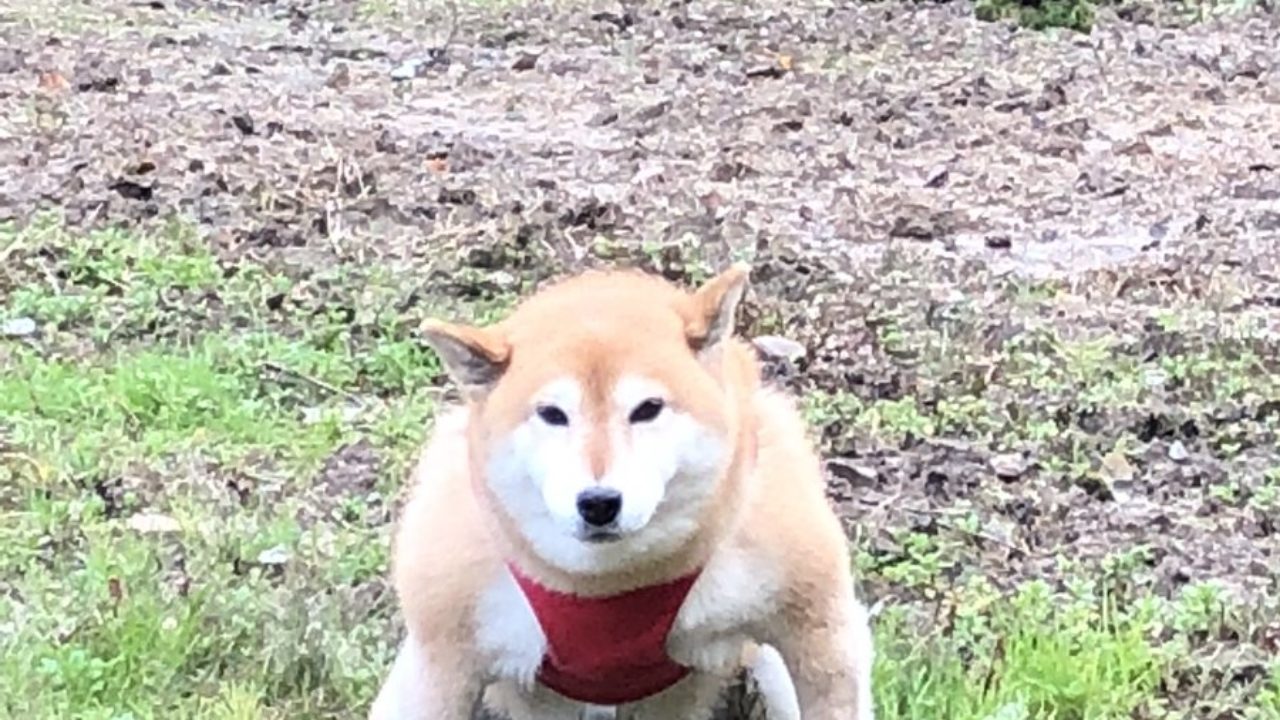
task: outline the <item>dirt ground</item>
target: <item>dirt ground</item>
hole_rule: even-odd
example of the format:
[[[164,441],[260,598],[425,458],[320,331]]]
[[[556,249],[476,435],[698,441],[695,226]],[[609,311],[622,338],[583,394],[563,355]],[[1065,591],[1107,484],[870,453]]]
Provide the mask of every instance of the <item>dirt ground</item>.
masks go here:
[[[762,1],[630,2],[417,9],[408,13],[348,2],[162,2],[78,5],[53,18],[31,4],[1,6],[0,40],[0,220],[27,221],[38,208],[61,208],[72,226],[157,223],[174,214],[195,221],[227,267],[256,263],[302,278],[331,265],[377,266],[403,276],[405,308],[467,313],[589,264],[629,262],[692,282],[737,256],[753,259],[753,283],[742,331],[798,340],[804,356],[774,363],[777,380],[815,398],[832,490],[863,553],[868,601],[937,603],[934,590],[882,572],[911,555],[903,531],[949,539],[937,552],[937,577],[954,580],[977,572],[1003,588],[1032,577],[1066,583],[1078,566],[1121,575],[1125,586],[1170,595],[1192,580],[1219,579],[1253,612],[1232,637],[1210,639],[1217,682],[1259,666],[1280,640],[1272,604],[1280,597],[1278,509],[1258,500],[1279,467],[1280,382],[1280,16],[1259,14],[1177,27],[1107,14],[1093,35],[1043,35],[973,21],[968,4],[802,4]],[[218,323],[216,311],[191,322]]]

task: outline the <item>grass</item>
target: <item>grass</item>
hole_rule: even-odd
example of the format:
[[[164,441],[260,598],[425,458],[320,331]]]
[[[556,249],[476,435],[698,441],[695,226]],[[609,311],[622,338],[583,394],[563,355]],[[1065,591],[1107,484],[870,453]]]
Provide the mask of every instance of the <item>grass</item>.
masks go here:
[[[1035,31],[1061,29],[1088,34],[1096,27],[1099,9],[1105,7],[1122,8],[1128,13],[1144,7],[1152,12],[1183,23],[1205,22],[1215,18],[1251,12],[1259,4],[1254,0],[1175,0],[1171,2],[1137,2],[1121,3],[1108,0],[979,0],[974,5],[975,18],[988,22],[1008,19],[1025,28]]]
[[[406,308],[393,275],[346,264],[295,277],[253,263],[227,264],[181,225],[141,234],[109,230],[82,235],[45,221],[0,233],[7,257],[0,317],[36,320],[40,335],[0,343],[0,715],[37,719],[354,717],[362,715],[390,661],[398,630],[386,578],[388,526],[407,466],[429,425],[441,382],[437,362],[413,338],[412,329],[429,308]],[[905,561],[881,567],[863,543],[858,554],[863,576],[921,599],[888,603],[875,622],[880,649],[875,673],[879,718],[973,720],[1175,718],[1186,709],[1161,704],[1162,686],[1186,675],[1197,639],[1226,632],[1232,601],[1212,585],[1195,585],[1169,600],[1118,582],[1140,559],[1118,556],[1107,571],[1071,570],[1066,583],[1030,582],[1004,589],[977,574],[954,578],[956,542],[938,534],[903,531]],[[1037,410],[1015,420],[988,392],[944,392],[945,398],[869,399],[849,393],[812,393],[806,406],[812,424],[892,446],[916,437],[971,435],[1001,445],[1057,443],[1043,429],[1068,400],[1111,410],[1148,401],[1150,363],[1125,362],[1113,338],[1067,338],[1046,330],[1005,348],[1004,385],[1041,401]],[[1192,405],[1274,386],[1231,384],[1256,367],[1246,352],[1195,346],[1160,366],[1169,378],[1226,377],[1188,397]],[[1259,720],[1280,718],[1280,675],[1271,667],[1231,716]],[[949,354],[899,329],[884,334],[890,346],[924,347],[924,368],[939,368],[939,383],[963,382],[942,371]],[[1276,472],[1248,496],[1253,503],[1276,503]],[[469,308],[487,316],[501,305]]]
[[[1007,599],[997,599],[988,588],[968,589],[955,602],[947,637],[928,637],[921,643],[912,633],[892,631],[905,625],[895,616],[884,621],[888,637],[881,650],[896,661],[883,664],[876,678],[883,700],[879,716],[887,718],[1097,718],[1130,717],[1142,706],[1160,677],[1159,652],[1150,641],[1155,620],[1151,606],[1128,613],[1119,612],[1107,598],[1055,596],[1044,582],[1032,582]]]

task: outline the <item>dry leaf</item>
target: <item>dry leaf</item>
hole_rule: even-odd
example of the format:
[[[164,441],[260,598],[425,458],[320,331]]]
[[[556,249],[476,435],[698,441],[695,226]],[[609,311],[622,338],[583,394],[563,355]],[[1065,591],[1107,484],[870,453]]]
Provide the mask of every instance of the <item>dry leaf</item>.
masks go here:
[[[1134,479],[1136,471],[1123,453],[1119,451],[1112,451],[1103,457],[1101,463],[1101,473],[1104,479],[1110,482],[1130,482]]]
[[[39,79],[39,86],[41,89],[58,92],[65,91],[70,89],[70,83],[64,76],[55,71],[48,71],[40,74]]]
[[[118,603],[124,599],[124,590],[122,582],[118,577],[113,576],[108,579],[108,592],[113,601]]]

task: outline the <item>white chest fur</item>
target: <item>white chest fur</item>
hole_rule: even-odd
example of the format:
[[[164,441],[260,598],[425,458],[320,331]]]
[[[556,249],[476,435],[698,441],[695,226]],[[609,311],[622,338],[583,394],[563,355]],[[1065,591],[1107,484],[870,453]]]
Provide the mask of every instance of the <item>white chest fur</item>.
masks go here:
[[[753,561],[743,549],[727,548],[716,555],[704,569],[677,617],[667,644],[673,660],[694,668],[719,673],[729,671],[741,658],[744,641],[758,638],[763,625],[774,612],[779,582],[776,572]]]
[[[493,678],[513,680],[526,689],[532,686],[546,650],[547,641],[530,605],[510,574],[503,568],[484,593],[477,605],[477,644],[484,655]]]

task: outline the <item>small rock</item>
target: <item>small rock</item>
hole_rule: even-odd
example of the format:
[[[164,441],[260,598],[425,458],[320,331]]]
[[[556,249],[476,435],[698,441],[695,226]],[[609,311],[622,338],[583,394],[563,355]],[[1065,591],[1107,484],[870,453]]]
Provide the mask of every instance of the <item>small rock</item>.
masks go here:
[[[772,335],[765,335],[754,338],[752,342],[756,349],[767,357],[795,362],[803,358],[806,354],[806,349],[801,343],[784,337]]]
[[[338,90],[346,89],[351,83],[350,66],[346,63],[338,63],[334,70],[326,81],[326,85],[330,88]]]
[[[1167,453],[1169,458],[1174,461],[1179,463],[1184,462],[1189,459],[1190,455],[1184,444],[1181,440],[1174,440],[1169,447]]]
[[[748,78],[762,78],[775,79],[783,77],[788,72],[784,68],[776,64],[770,64],[768,65],[757,65],[745,68],[745,73]]]
[[[393,68],[390,72],[390,77],[394,80],[401,81],[410,80],[424,75],[430,70],[437,68],[447,68],[450,64],[443,48],[431,48],[426,57],[412,58]]]
[[[1029,466],[1028,462],[1021,454],[1013,453],[1007,453],[994,456],[988,462],[998,478],[1005,480],[1016,480],[1025,474]]]
[[[130,529],[143,534],[159,534],[180,532],[181,527],[177,520],[169,516],[156,513],[139,513],[130,517],[127,523]]]
[[[1012,245],[1011,238],[1007,235],[989,235],[984,238],[985,246],[991,249],[1010,249]]]
[[[1127,143],[1116,149],[1115,153],[1119,155],[1132,156],[1148,156],[1154,154],[1152,149],[1148,143],[1144,140],[1136,140]]]
[[[563,76],[570,73],[582,73],[587,72],[589,65],[577,60],[563,58],[544,64],[544,67],[548,73],[557,76]]]
[[[906,208],[894,218],[893,224],[889,232],[891,237],[921,240],[931,240],[943,235],[943,230],[937,218],[926,208],[918,206],[913,206]]]
[[[1230,192],[1232,197],[1236,199],[1251,200],[1273,200],[1280,199],[1280,189],[1273,188],[1270,184],[1262,183],[1241,183],[1233,186]]]
[[[275,566],[284,565],[291,559],[291,555],[285,547],[279,545],[263,551],[258,555],[257,560],[258,564]]]
[[[0,74],[10,74],[18,72],[25,66],[25,62],[23,54],[14,49],[6,48],[0,50]]]
[[[1253,217],[1253,223],[1256,229],[1264,231],[1271,231],[1280,230],[1280,212],[1270,211],[1265,211]]]
[[[943,187],[947,182],[949,178],[949,169],[944,165],[939,165],[931,169],[928,174],[924,183],[924,187],[934,189]]]
[[[540,56],[536,54],[522,51],[510,68],[516,71],[525,71],[534,69]]]
[[[1042,204],[1042,207],[1045,212],[1052,215],[1059,216],[1066,215],[1070,213],[1072,209],[1072,203],[1071,199],[1065,196],[1057,196],[1046,199]]]
[[[110,186],[110,189],[116,192],[126,199],[145,202],[149,202],[153,197],[154,191],[153,187],[126,179],[119,179]]]
[[[595,114],[592,118],[588,120],[587,125],[591,127],[598,127],[610,125],[618,120],[619,115],[616,110],[609,108],[603,108]]]
[[[418,76],[423,66],[422,62],[416,59],[407,61],[397,66],[390,71],[390,77],[394,80],[400,80],[400,81],[412,79]]]
[[[669,100],[663,100],[641,109],[635,113],[634,119],[638,122],[648,122],[656,119],[666,114],[672,108],[672,102]]]
[[[17,338],[29,337],[36,334],[38,328],[36,323],[33,319],[25,317],[19,317],[0,323],[0,337]]]

